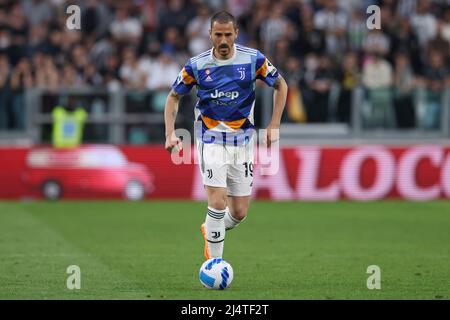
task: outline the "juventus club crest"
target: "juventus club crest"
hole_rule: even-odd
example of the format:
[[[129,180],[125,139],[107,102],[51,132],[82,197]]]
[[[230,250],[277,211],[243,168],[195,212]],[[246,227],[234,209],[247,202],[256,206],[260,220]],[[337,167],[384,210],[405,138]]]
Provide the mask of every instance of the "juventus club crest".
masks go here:
[[[238,79],[243,80],[244,80],[245,76],[245,68],[240,67],[242,68],[237,68],[238,73],[239,71],[240,78]]]

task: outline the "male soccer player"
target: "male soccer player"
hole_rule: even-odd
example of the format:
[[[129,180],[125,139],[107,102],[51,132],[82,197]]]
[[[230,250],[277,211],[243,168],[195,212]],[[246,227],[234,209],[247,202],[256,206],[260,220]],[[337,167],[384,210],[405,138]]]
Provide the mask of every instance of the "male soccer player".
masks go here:
[[[192,58],[187,62],[174,83],[166,101],[165,110],[166,141],[165,148],[170,152],[182,149],[182,143],[174,132],[174,124],[181,96],[189,92],[195,84],[197,88],[198,101],[195,108],[196,122],[200,127],[197,144],[199,163],[208,200],[208,207],[205,222],[200,226],[205,242],[204,254],[206,259],[222,257],[224,244],[225,232],[237,226],[246,217],[250,202],[253,176],[253,112],[255,101],[255,83],[258,78],[274,89],[274,104],[272,118],[267,128],[265,142],[268,147],[276,140],[287,93],[287,84],[277,70],[262,53],[257,50],[235,44],[238,33],[235,17],[222,10],[211,17],[210,37],[214,47]]]

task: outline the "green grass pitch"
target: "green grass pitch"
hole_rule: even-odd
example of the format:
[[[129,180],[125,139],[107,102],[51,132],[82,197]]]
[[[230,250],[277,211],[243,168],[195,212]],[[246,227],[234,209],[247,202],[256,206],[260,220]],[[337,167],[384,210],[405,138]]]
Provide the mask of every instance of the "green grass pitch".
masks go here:
[[[0,299],[340,299],[450,299],[450,201],[423,202],[405,202],[389,201],[364,203],[350,202],[322,203],[287,202],[253,202],[248,219],[236,229],[227,233],[223,257],[233,265],[235,277],[231,287],[223,291],[214,291],[203,288],[198,279],[199,268],[203,261],[203,241],[199,229],[205,215],[205,203],[183,201],[111,202],[68,202],[0,202]],[[366,285],[368,265],[378,265],[381,269],[381,290],[369,290]],[[81,290],[69,290],[66,286],[68,265],[78,265],[81,270]]]

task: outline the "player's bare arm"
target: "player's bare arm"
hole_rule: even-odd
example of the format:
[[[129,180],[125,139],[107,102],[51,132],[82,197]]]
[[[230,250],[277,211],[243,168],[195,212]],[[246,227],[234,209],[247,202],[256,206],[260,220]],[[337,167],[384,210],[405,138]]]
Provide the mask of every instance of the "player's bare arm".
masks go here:
[[[288,87],[286,82],[283,77],[279,75],[274,85],[274,92],[273,96],[274,104],[272,116],[271,120],[267,128],[267,134],[266,139],[267,147],[271,147],[271,142],[277,141],[279,138],[279,130],[282,114],[285,106],[287,95]]]
[[[166,135],[165,149],[172,153],[173,148],[176,147],[180,150],[182,149],[182,143],[180,139],[175,135],[175,122],[178,110],[179,102],[182,96],[176,92],[172,89],[169,94],[166,100],[164,116],[165,120],[165,137]]]

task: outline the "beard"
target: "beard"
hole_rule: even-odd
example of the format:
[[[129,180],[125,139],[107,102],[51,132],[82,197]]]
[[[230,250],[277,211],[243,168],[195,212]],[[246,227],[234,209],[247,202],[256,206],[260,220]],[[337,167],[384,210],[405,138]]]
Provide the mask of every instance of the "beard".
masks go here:
[[[227,56],[230,52],[230,47],[227,45],[220,45],[218,48],[218,53],[222,56]]]

